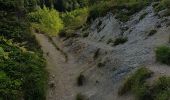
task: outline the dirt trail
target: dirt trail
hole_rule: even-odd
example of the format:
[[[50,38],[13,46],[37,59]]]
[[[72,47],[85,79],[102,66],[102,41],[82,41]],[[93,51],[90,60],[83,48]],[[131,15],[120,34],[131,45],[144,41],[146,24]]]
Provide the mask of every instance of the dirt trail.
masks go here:
[[[107,75],[101,76],[100,73],[101,71],[98,73],[97,69],[96,69],[92,67],[92,72],[90,71],[83,72],[90,75],[92,77],[88,77],[90,82],[89,84],[84,87],[78,87],[76,83],[76,79],[79,74],[89,68],[90,65],[86,64],[81,65],[83,64],[76,63],[74,56],[68,54],[67,52],[68,59],[67,57],[68,61],[66,63],[65,60],[65,56],[59,51],[58,51],[48,38],[45,35],[41,34],[36,34],[36,37],[40,44],[44,53],[44,57],[46,58],[47,62],[47,69],[49,73],[49,88],[47,96],[47,100],[75,100],[76,94],[82,92],[86,94],[87,94],[90,100],[106,100],[104,99],[111,100],[134,100],[133,96],[129,95],[121,97],[117,96],[117,90],[121,83],[121,82],[116,83],[114,86],[110,78],[106,79],[111,75]],[[164,65],[155,64],[153,65],[149,65],[148,68],[154,72],[154,75],[150,80],[151,83],[160,76],[165,75],[170,75],[170,69],[168,66]],[[100,77],[101,82],[97,85],[93,82],[96,78]],[[55,43],[61,47],[62,47],[60,43]],[[91,74],[93,73],[97,73],[99,74]],[[51,87],[50,88],[51,85],[55,85]],[[53,42],[57,42],[59,41],[55,41]],[[110,92],[108,95],[108,91]],[[110,47],[109,50],[111,49]]]
[[[75,96],[77,94],[76,78],[78,74],[79,76],[80,69],[78,65],[74,64],[74,60],[70,57],[68,59],[70,60],[67,62],[65,62],[65,58],[61,53],[60,51],[56,50],[56,49],[48,39],[47,37],[42,34],[36,34],[36,37],[41,46],[44,53],[44,55],[47,61],[47,69],[49,73],[50,76],[49,81],[49,86],[51,85],[55,85],[50,87],[49,88],[47,96],[47,100],[74,100]]]

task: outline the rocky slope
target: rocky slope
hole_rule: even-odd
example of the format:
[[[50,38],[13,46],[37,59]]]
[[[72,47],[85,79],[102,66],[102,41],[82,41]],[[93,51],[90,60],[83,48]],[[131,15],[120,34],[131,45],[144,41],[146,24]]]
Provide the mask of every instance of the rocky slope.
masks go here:
[[[157,76],[164,75],[170,75],[170,67],[160,64],[155,61],[155,48],[161,45],[169,45],[170,27],[170,17],[164,17],[162,16],[164,12],[162,11],[157,14],[154,11],[152,6],[148,6],[140,12],[133,15],[128,22],[123,23],[116,19],[112,13],[108,13],[105,17],[98,18],[86,29],[79,30],[76,34],[89,33],[88,37],[79,37],[64,39],[53,38],[53,41],[61,48],[63,48],[63,51],[67,53],[69,58],[67,64],[63,67],[69,67],[64,69],[65,71],[59,74],[62,78],[56,78],[54,84],[58,84],[57,82],[62,80],[62,82],[59,86],[64,85],[65,89],[62,94],[63,97],[59,99],[48,99],[51,100],[75,100],[76,94],[81,93],[91,100],[134,100],[133,95],[129,94],[122,97],[117,95],[117,91],[125,78],[132,72],[141,66],[145,66],[151,69],[154,73],[153,79],[157,78]],[[82,73],[85,77],[85,84],[80,87],[76,86],[76,78]],[[120,37],[124,37],[129,38],[127,42],[123,44],[115,46],[112,41]],[[70,91],[73,93],[66,92],[66,90]],[[62,65],[60,64],[53,63],[57,65]],[[65,77],[66,79],[65,80],[61,79]],[[152,30],[154,32],[152,35]],[[69,79],[66,78],[69,76]],[[57,57],[53,59],[59,58]],[[71,59],[71,63],[69,62]],[[51,74],[55,74],[55,72]]]

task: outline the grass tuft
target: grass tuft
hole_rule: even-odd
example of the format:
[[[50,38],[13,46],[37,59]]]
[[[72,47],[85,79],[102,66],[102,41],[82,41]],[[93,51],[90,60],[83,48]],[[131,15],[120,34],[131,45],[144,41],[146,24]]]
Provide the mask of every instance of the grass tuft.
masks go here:
[[[161,46],[157,48],[155,52],[156,52],[156,60],[161,63],[165,64],[170,65],[170,60],[169,62],[170,58],[170,47],[165,46]]]
[[[119,37],[121,38],[117,38],[114,42],[114,46],[118,45],[123,44],[128,41],[128,38],[126,37]]]

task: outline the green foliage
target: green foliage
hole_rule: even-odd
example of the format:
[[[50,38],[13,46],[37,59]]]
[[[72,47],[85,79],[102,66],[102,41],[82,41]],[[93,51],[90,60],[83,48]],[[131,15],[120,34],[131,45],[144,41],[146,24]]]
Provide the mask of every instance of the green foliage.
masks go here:
[[[64,26],[62,21],[59,16],[59,14],[56,10],[52,9],[49,9],[44,6],[42,9],[40,7],[36,12],[32,12],[28,14],[28,18],[31,23],[32,21],[32,27],[41,31],[42,32],[43,32],[51,36],[53,36],[57,35],[60,31],[61,30],[62,30]]]
[[[170,77],[167,77],[164,76],[160,77],[157,81],[156,80],[154,84],[151,88],[152,96],[154,99],[155,100],[169,100],[170,96]]]
[[[137,12],[138,12],[147,5],[147,2],[145,1],[137,1],[133,2],[135,1],[121,2],[119,1],[115,7],[113,7],[117,9],[116,10],[115,12],[118,14],[116,14],[116,18],[123,22],[125,22],[129,20],[131,15],[132,15]],[[122,11],[120,13],[120,10],[124,10]]]
[[[158,62],[162,62],[161,63],[170,65],[169,58],[170,60],[170,47],[165,46],[161,46],[157,48],[155,52],[156,52],[156,59]]]
[[[100,17],[106,15],[109,10],[111,10],[111,9],[113,5],[111,2],[110,2],[102,1],[104,2],[97,3],[93,5],[89,8],[89,18],[87,19],[91,20],[89,19],[94,19],[98,17]]]
[[[76,96],[76,100],[87,100],[85,96],[80,93],[79,92]]]
[[[13,45],[9,45],[6,43],[2,40],[0,40],[4,42],[3,44],[0,44],[0,48],[1,46],[4,50],[4,52],[9,52],[9,58],[7,59],[2,58],[4,57],[0,57],[0,62],[1,60],[0,67],[1,72],[0,75],[0,97],[4,98],[8,98],[8,100],[17,100],[23,96],[25,99],[26,100],[44,100],[45,98],[45,92],[46,76],[44,69],[44,65],[45,65],[44,59],[43,59],[36,54],[32,52],[28,51],[23,51],[17,47]]]
[[[88,0],[63,0],[62,3],[62,7],[63,5],[62,9],[65,11],[70,11],[80,8],[82,8],[88,5]]]
[[[4,59],[8,59],[8,53],[6,51],[5,53],[2,47],[0,47],[0,56],[6,58]]]
[[[167,8],[170,9],[170,1],[168,0],[161,0],[160,3],[154,6],[155,11],[158,12]]]
[[[120,12],[116,15],[116,19],[118,19],[123,22],[127,22],[130,18],[131,17],[126,14],[122,12]]]
[[[30,27],[29,23],[26,21],[24,17],[26,12],[25,11],[27,7],[26,4],[24,7],[23,1],[26,2],[27,0],[0,0],[0,6],[1,4],[0,13],[0,35],[5,37],[7,39],[13,39],[14,42],[18,42],[22,43],[23,42],[27,42],[25,46],[28,50],[29,47],[29,50],[38,51],[34,49],[36,49],[39,47],[36,45],[37,43],[34,38],[34,36],[31,32],[29,27]],[[29,0],[30,1],[32,0]]]
[[[119,91],[119,95],[122,95],[128,92],[128,91],[132,91],[133,93],[137,93],[137,96],[143,95],[139,93],[144,93],[146,88],[145,87],[143,84],[144,84],[145,80],[145,79],[149,78],[152,74],[152,72],[146,68],[144,67],[143,67],[139,69],[133,74],[128,78],[127,79],[123,85],[120,89]],[[139,90],[141,91],[138,91]]]
[[[88,16],[88,8],[81,8],[83,9],[72,10],[74,11],[64,13],[63,15],[62,13],[62,19],[67,30],[68,29],[76,29],[80,27],[85,24]]]
[[[128,38],[124,37],[119,37],[121,38],[117,38],[114,42],[115,47],[116,45],[123,44],[128,41]]]
[[[131,15],[139,11],[146,6],[149,1],[147,0],[142,0],[144,1],[138,0],[105,0],[107,1],[101,0],[97,0],[99,1],[95,1],[98,3],[93,3],[95,4],[91,5],[89,10],[90,14],[88,20],[97,18],[98,17],[106,15],[108,11],[113,11],[111,12],[117,13],[116,16],[117,19],[121,19],[119,20],[124,22],[128,21]],[[123,11],[126,9],[128,11]]]
[[[139,100],[169,100],[170,96],[170,77],[167,77],[163,76],[159,78],[159,79],[154,82],[154,84],[150,85],[146,84],[146,79],[150,77],[152,74],[152,72],[145,68],[140,68],[142,69],[139,69],[126,80],[123,86],[124,87],[121,87],[119,91],[119,95],[122,95],[128,92],[129,91],[131,91],[134,95],[135,93],[136,98]]]
[[[0,6],[1,4],[0,11],[0,100],[22,100],[20,99],[29,100],[43,100],[45,99],[45,95],[46,73],[44,69],[45,63],[40,50],[38,50],[39,47],[33,35],[30,30],[30,24],[25,19],[25,13],[32,10],[28,8],[33,8],[34,4],[30,3],[34,0],[0,0]],[[14,44],[12,43],[11,39],[13,40]],[[36,52],[31,52],[34,51]]]
[[[150,31],[148,35],[149,36],[151,36],[157,33],[157,30],[154,30],[154,29]]]

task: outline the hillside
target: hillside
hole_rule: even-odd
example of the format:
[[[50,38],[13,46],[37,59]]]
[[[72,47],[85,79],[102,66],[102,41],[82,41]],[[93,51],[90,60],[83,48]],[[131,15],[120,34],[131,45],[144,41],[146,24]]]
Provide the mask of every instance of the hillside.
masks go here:
[[[170,4],[169,0],[89,0],[44,0],[27,0],[16,2],[12,0],[2,1],[0,3],[1,6],[0,11],[0,63],[0,100],[169,100],[170,98]]]

